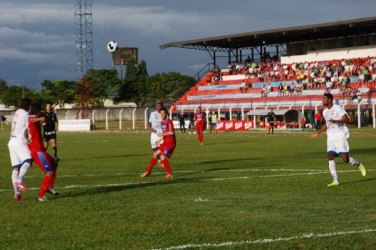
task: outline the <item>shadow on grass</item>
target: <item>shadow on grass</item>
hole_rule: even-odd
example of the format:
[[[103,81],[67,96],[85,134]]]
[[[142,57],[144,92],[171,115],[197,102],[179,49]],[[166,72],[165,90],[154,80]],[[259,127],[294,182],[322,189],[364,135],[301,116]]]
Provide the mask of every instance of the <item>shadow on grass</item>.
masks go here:
[[[97,187],[88,187],[82,188],[78,187],[77,190],[72,191],[74,192],[61,193],[53,198],[54,200],[68,198],[84,196],[102,194],[125,191],[126,190],[149,187],[165,185],[173,185],[183,183],[192,183],[201,181],[199,180],[204,178],[180,178],[178,179],[166,180],[146,182],[135,183],[120,185],[113,186]]]
[[[376,178],[366,178],[368,179],[364,179],[353,181],[345,182],[341,182],[340,185],[348,185],[358,183],[367,182],[371,182],[376,180]]]

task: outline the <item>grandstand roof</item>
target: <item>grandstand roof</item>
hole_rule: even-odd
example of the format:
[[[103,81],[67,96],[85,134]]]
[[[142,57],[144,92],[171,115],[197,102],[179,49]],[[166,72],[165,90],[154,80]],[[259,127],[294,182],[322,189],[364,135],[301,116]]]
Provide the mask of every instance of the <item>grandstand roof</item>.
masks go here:
[[[227,35],[191,40],[172,42],[160,45],[161,50],[162,49],[173,47],[201,50],[207,50],[226,51],[230,49],[237,49],[271,45],[277,45],[314,40],[326,39],[350,36],[376,33],[376,16],[374,17],[370,17],[348,20],[301,26],[266,30],[262,31],[250,32]]]

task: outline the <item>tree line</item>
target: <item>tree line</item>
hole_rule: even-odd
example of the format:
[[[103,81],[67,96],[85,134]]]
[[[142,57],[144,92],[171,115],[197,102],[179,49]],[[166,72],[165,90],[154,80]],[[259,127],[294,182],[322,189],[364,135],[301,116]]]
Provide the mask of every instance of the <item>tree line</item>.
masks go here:
[[[128,60],[126,74],[124,79],[120,79],[116,69],[94,69],[89,71],[77,81],[63,80],[44,80],[41,84],[41,92],[24,86],[8,86],[5,80],[0,79],[0,102],[7,107],[17,106],[19,101],[23,97],[28,97],[34,102],[42,104],[48,101],[63,108],[67,103],[74,104],[79,108],[96,108],[104,106],[104,101],[108,99],[112,100],[115,104],[122,102],[134,102],[139,107],[147,106],[157,100],[162,100],[166,102],[173,102],[182,95],[194,85],[196,81],[194,78],[175,72],[158,73],[151,76],[148,74],[146,61],[142,60],[138,65],[134,60]]]

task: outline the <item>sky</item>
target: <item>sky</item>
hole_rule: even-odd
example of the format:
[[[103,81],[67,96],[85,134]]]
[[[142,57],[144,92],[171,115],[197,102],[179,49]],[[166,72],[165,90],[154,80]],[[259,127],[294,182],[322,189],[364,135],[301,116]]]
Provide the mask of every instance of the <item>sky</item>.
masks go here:
[[[204,38],[237,33],[250,32],[353,19],[375,16],[376,0],[265,0],[259,1],[247,0],[109,0],[93,0],[92,5],[94,68],[103,69],[112,69],[111,54],[107,51],[106,44],[113,39],[122,47],[138,47],[140,60],[146,60],[149,75],[172,71],[193,76],[204,66],[212,60],[207,52],[180,48],[160,49],[160,45],[170,42]],[[23,85],[40,91],[40,83],[45,80],[76,80],[80,77],[76,71],[77,53],[76,45],[78,28],[75,24],[74,14],[77,7],[77,0],[0,0],[0,78],[6,81],[8,85]]]

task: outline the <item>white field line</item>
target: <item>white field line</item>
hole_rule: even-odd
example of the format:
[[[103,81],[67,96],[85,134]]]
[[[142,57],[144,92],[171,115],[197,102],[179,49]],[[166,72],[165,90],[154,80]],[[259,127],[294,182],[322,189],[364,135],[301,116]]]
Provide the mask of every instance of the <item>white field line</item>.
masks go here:
[[[174,171],[174,173],[190,173],[195,174],[219,172],[324,172],[328,173],[330,171],[329,170],[307,169],[258,169],[251,168],[247,169],[225,169],[210,171],[212,170],[206,171],[205,170],[199,171],[189,171],[191,170]],[[132,172],[134,173],[125,173],[103,174],[85,174],[59,175],[58,173],[58,178],[85,177],[97,177],[110,176],[108,177],[115,176],[132,176],[134,175],[139,176],[140,172],[136,173]],[[41,178],[41,175],[29,175],[26,177],[27,179],[32,178]],[[340,170],[336,172],[355,172],[359,170],[344,170],[342,171]],[[163,175],[166,173],[162,172],[153,172],[153,175]],[[0,179],[8,179],[9,177],[2,176]],[[370,171],[372,170],[368,170],[366,171]]]
[[[173,250],[177,249],[198,248],[220,248],[226,246],[252,245],[253,244],[264,244],[277,242],[281,242],[295,240],[309,239],[320,238],[333,237],[347,235],[356,234],[375,233],[376,229],[364,229],[366,230],[351,231],[347,231],[328,233],[317,233],[319,234],[311,233],[307,233],[302,235],[286,237],[274,238],[275,239],[268,238],[255,240],[239,241],[230,241],[219,243],[212,243],[194,244],[190,244],[175,246],[164,248],[152,249],[155,250]]]
[[[317,171],[315,170],[314,172],[287,174],[270,175],[250,176],[233,177],[223,178],[214,178],[200,179],[200,181],[216,181],[237,180],[249,179],[260,178],[266,178],[281,177],[298,176],[311,175],[326,174],[329,172],[327,171]],[[60,189],[84,188],[106,187],[127,186],[139,186],[145,184],[155,183],[159,183],[164,180],[159,180],[161,181],[151,181],[133,182],[121,183],[109,184],[87,185],[70,185],[62,187],[57,187]],[[356,170],[345,170],[341,171],[336,171],[340,173],[351,172],[358,171]],[[13,189],[0,189],[0,192],[13,191]],[[37,190],[40,188],[38,187],[32,187],[27,189],[31,190]],[[265,169],[260,169],[260,171],[265,171]],[[92,175],[95,176],[103,176],[101,175]],[[60,178],[60,176],[57,177]]]

